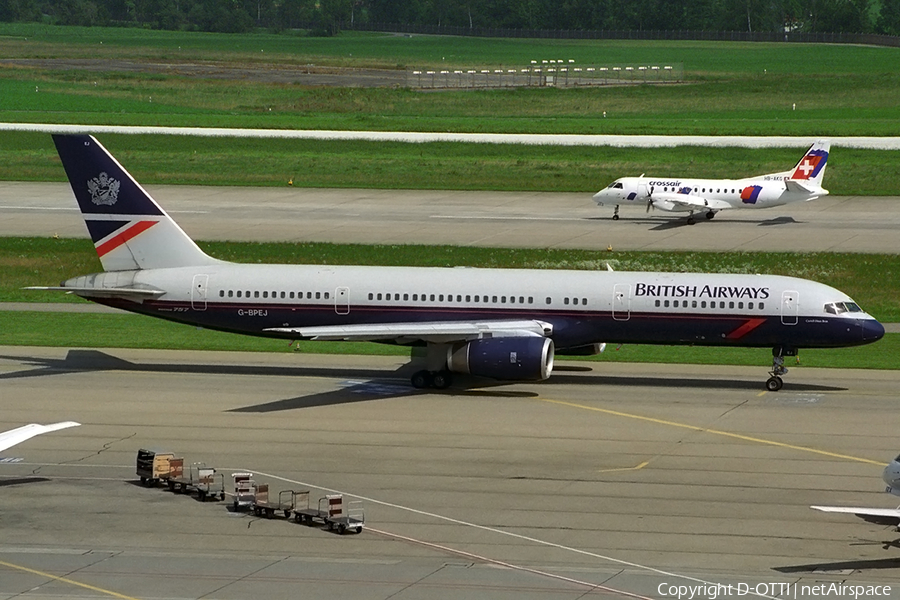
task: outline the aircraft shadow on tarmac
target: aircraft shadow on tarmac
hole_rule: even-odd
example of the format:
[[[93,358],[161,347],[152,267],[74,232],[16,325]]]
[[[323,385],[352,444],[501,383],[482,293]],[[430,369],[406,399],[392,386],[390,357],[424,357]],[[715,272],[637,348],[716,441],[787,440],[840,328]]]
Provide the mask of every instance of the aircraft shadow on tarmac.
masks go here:
[[[900,556],[890,558],[863,560],[850,560],[841,562],[817,563],[772,568],[774,570],[784,574],[811,573],[819,572],[838,571],[857,570],[862,571],[884,569],[893,569],[900,568]],[[876,542],[878,544],[883,544],[885,549],[892,547],[896,548],[900,547],[899,540]]]
[[[45,482],[50,480],[49,478],[32,476],[33,477],[21,477],[0,479],[0,487]]]
[[[690,227],[685,218],[677,217],[672,217],[661,222],[659,217],[634,217],[626,219],[627,221],[640,224],[644,223],[653,226],[648,229],[651,231],[663,231],[685,227]],[[734,224],[754,224],[759,227],[798,224],[803,223],[790,216],[782,216],[758,221],[747,220],[737,221],[725,221]],[[609,217],[589,217],[588,220],[609,220]],[[695,225],[709,221],[704,218],[697,218]]]
[[[0,359],[12,360],[28,364],[35,368],[0,375],[0,380],[58,375],[77,372],[122,371],[205,374],[310,377],[335,378],[341,380],[338,389],[231,409],[232,412],[270,412],[429,394],[507,398],[539,397],[540,392],[490,389],[507,385],[503,382],[467,376],[457,376],[455,385],[446,390],[421,390],[410,387],[408,376],[418,367],[408,362],[392,372],[378,369],[335,367],[280,366],[165,363],[136,363],[96,350],[70,350],[63,359],[0,355]],[[757,390],[762,387],[759,380],[699,379],[695,377],[664,377],[593,374],[591,366],[559,365],[549,383],[556,384],[637,387]],[[788,383],[784,392],[812,392],[847,391],[844,387]],[[535,382],[536,388],[543,384]]]

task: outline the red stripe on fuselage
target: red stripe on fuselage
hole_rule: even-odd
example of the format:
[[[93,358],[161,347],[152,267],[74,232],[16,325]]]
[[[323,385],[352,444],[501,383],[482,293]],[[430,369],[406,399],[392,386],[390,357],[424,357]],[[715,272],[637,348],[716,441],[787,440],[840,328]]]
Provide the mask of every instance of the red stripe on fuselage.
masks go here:
[[[124,244],[146,230],[155,225],[159,221],[139,221],[100,245],[96,247],[98,256],[102,258],[106,254]]]
[[[727,335],[726,338],[733,340],[740,339],[767,321],[765,318],[753,318],[747,320],[745,323]]]

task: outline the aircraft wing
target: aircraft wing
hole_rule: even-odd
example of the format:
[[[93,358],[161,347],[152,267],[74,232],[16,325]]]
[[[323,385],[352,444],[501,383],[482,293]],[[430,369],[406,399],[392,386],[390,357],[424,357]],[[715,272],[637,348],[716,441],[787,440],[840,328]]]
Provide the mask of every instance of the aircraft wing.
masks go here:
[[[496,320],[497,321],[406,322],[378,324],[355,324],[330,326],[269,328],[264,331],[293,334],[300,338],[316,340],[371,341],[392,341],[398,343],[408,343],[418,341],[441,343],[478,339],[484,337],[525,337],[529,336],[546,337],[552,334],[552,324],[535,320],[512,321]]]
[[[665,210],[676,210],[680,211],[689,210],[713,210],[717,211],[732,208],[734,207],[726,201],[716,199],[710,199],[696,195],[673,193],[655,193],[652,195],[653,207]]]
[[[888,509],[849,507],[821,506],[811,506],[810,508],[824,512],[837,513],[852,514],[869,522],[884,525],[900,525],[900,509]]]
[[[0,451],[5,450],[38,435],[70,427],[79,426],[80,423],[68,421],[48,425],[32,424],[27,425],[8,431],[0,433]]]

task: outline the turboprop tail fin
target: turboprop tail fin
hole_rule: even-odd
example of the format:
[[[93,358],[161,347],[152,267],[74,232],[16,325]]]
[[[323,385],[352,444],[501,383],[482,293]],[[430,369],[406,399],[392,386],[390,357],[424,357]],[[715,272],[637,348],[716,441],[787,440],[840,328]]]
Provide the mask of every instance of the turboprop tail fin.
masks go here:
[[[810,184],[805,187],[814,187],[821,188],[829,154],[830,146],[830,141],[817,141],[811,146],[797,164],[792,171],[789,179]]]
[[[116,271],[205,265],[219,262],[204,253],[121,165],[92,135],[53,135],[54,142],[102,265],[105,271]]]

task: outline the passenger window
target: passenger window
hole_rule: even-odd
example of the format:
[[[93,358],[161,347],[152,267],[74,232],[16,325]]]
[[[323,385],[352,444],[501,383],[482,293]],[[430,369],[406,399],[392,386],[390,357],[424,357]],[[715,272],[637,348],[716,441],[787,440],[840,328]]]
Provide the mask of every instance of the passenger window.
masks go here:
[[[546,301],[545,301],[547,305],[550,305],[551,303],[551,299],[550,297],[546,297]]]
[[[404,293],[403,298],[404,301],[408,301],[409,300],[409,296],[408,293]]]
[[[260,295],[259,291],[254,291],[254,298],[259,298],[259,294]]]
[[[268,298],[268,293],[267,291],[263,291],[263,298]]]
[[[677,308],[678,306],[679,308],[679,302],[680,301],[677,300],[673,301],[673,307]]]
[[[501,299],[501,303],[506,303],[506,296],[502,296]]]
[[[761,310],[765,309],[764,308],[764,303],[760,302],[758,305],[758,309]]]
[[[567,297],[565,298],[564,299],[564,304],[567,305],[569,304],[569,298]]]
[[[458,303],[459,302],[462,302],[462,295],[457,295],[456,299]]]
[[[320,292],[316,292],[315,295],[315,299],[319,299],[321,298],[321,294]]]
[[[533,297],[528,297],[528,302],[529,304],[533,304]]]
[[[720,309],[724,309],[725,307],[725,303],[724,301],[720,301],[719,306]]]
[[[665,300],[664,303],[664,307],[668,308],[670,304],[669,301],[670,300]]]
[[[306,294],[306,298],[308,299],[312,299],[312,292],[309,292],[309,290]]]
[[[739,309],[743,309],[744,308],[744,304],[741,300],[741,302],[738,302],[738,307]]]
[[[707,305],[706,301],[701,301],[701,308],[705,309],[707,306]]]
[[[445,295],[441,294],[438,296],[438,300],[442,302],[444,300],[444,296]]]
[[[730,301],[729,304],[729,309],[733,309],[735,304],[733,301]]]
[[[661,303],[662,302],[658,299],[656,299],[655,302],[655,307],[660,307]]]
[[[754,303],[752,302],[748,302],[748,309],[753,309],[754,307]]]
[[[480,297],[479,295],[475,295],[474,298],[474,302],[478,302],[480,301]]]
[[[431,294],[430,297],[430,301],[435,301],[435,294]]]
[[[498,301],[498,297],[496,296],[492,296],[492,301],[493,303],[497,303]]]

